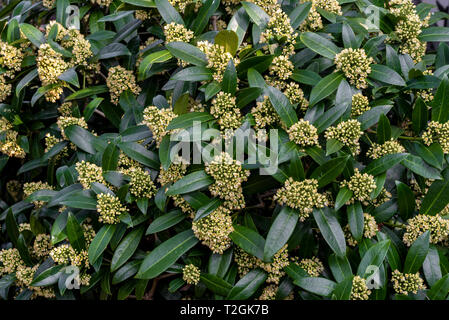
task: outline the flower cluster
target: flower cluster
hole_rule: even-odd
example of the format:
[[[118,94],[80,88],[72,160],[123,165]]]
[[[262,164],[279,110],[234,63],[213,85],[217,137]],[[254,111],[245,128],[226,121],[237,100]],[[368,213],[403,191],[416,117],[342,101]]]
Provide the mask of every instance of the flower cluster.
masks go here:
[[[183,269],[183,280],[187,282],[185,283],[192,284],[198,284],[200,280],[200,269],[194,265],[192,264],[187,264]]]
[[[220,45],[216,44],[212,44],[207,41],[201,41],[197,43],[198,48],[205,54],[208,62],[207,67],[214,69],[213,77],[215,81],[220,82],[222,81],[224,73],[227,67],[230,60],[232,60],[235,66],[238,65],[239,61],[237,58],[233,58],[232,54],[226,50],[226,48]]]
[[[305,98],[303,90],[300,88],[299,84],[298,84],[294,82],[290,82],[292,83],[287,84],[285,89],[283,93],[284,93],[289,100],[291,104],[298,104],[299,106],[300,111],[305,112],[309,106],[309,101]]]
[[[307,272],[310,277],[318,277],[324,270],[324,266],[322,262],[316,257],[311,257],[313,258],[308,258],[300,260],[298,264],[303,270]]]
[[[267,286],[263,289],[262,293],[258,299],[259,300],[275,300],[278,289],[278,286],[274,284],[272,284]]]
[[[338,53],[335,58],[334,62],[336,66],[336,70],[342,71],[351,84],[355,86],[359,89],[363,89],[367,88],[367,78],[371,72],[371,66],[374,62],[374,59],[372,57],[368,57],[364,50],[365,49],[357,49],[347,48]]]
[[[139,167],[133,167],[124,171],[124,173],[128,175],[131,179],[129,185],[129,190],[131,194],[137,198],[145,198],[149,199],[152,198],[156,191],[156,188],[153,182],[149,173],[143,169]]]
[[[17,270],[19,266],[24,265],[24,263],[21,258],[19,252],[16,248],[11,248],[9,249],[4,249],[0,251],[0,275],[8,274],[13,273]]]
[[[178,42],[190,42],[194,35],[193,31],[192,31],[188,29],[183,25],[175,23],[176,22],[172,22],[164,26],[164,31],[165,39],[167,43],[180,41]]]
[[[37,182],[32,182],[24,183],[23,188],[24,197],[26,198],[35,192],[41,190],[53,190],[53,187],[51,186],[46,182],[39,181]],[[42,201],[32,201],[36,209],[41,208],[45,203]]]
[[[240,127],[242,122],[242,116],[239,108],[236,107],[236,98],[229,93],[219,92],[212,102],[210,113],[217,119],[221,129],[223,130],[234,129],[234,130]]]
[[[363,237],[367,239],[370,239],[374,237],[377,233],[379,229],[376,221],[374,217],[367,213],[364,213],[364,222]],[[355,246],[357,245],[357,241],[352,235],[349,225],[347,225],[344,229],[344,233],[347,241],[350,246]]]
[[[290,177],[285,181],[284,186],[278,190],[273,199],[278,201],[279,205],[285,205],[294,209],[299,209],[300,220],[303,221],[312,213],[314,207],[321,208],[327,205],[327,199],[325,195],[318,193],[318,181],[315,179],[308,179],[301,181],[295,181]]]
[[[97,195],[97,211],[100,215],[98,221],[108,224],[114,224],[120,222],[120,215],[128,212],[128,209],[122,205],[118,197],[115,196],[108,193],[101,193]]]
[[[141,89],[136,83],[136,80],[133,71],[124,69],[121,65],[114,67],[110,68],[106,82],[107,86],[108,86],[111,98],[111,102],[117,105],[119,102],[120,97],[122,93],[128,90],[137,96],[140,93]]]
[[[47,256],[52,248],[51,239],[50,241],[50,236],[46,234],[38,234],[35,239],[33,245],[33,253],[38,257],[43,257]]]
[[[289,128],[287,132],[288,132],[290,140],[303,147],[318,145],[318,134],[317,130],[314,126],[304,119],[300,119],[300,120]]]
[[[268,96],[264,96],[263,101],[257,101],[256,106],[252,108],[251,113],[254,118],[255,122],[255,129],[262,129],[280,122],[280,118],[278,114],[274,108]]]
[[[449,154],[449,122],[442,123],[434,121],[429,122],[426,131],[422,135],[423,142],[428,146],[435,142],[438,142],[442,148],[445,154]]]
[[[391,154],[401,153],[405,152],[405,148],[397,141],[396,141],[392,139],[388,141],[386,141],[382,144],[373,143],[369,150],[367,151],[366,155],[371,158],[374,159],[378,159],[386,155]]]
[[[64,129],[72,125],[76,125],[86,129],[88,128],[87,124],[84,118],[80,118],[69,116],[60,116],[57,121],[57,125],[61,132],[62,137],[67,140],[69,140],[67,136],[66,137]]]
[[[427,288],[426,287],[423,280],[420,276],[418,272],[414,274],[410,273],[402,273],[398,270],[393,270],[391,280],[394,289],[397,294],[407,295],[410,293],[416,294],[419,290],[423,290]]]
[[[87,162],[83,160],[76,163],[75,168],[78,173],[78,181],[80,182],[84,189],[90,189],[92,183],[96,182],[101,183],[105,185],[107,184],[103,177],[102,168],[93,163]]]
[[[317,31],[323,28],[323,23],[321,15],[318,11],[318,8],[337,15],[342,15],[341,6],[337,0],[311,0],[312,5],[311,8],[306,19],[301,23],[300,27],[301,31]],[[301,4],[308,0],[300,0]]]
[[[352,283],[351,293],[350,296],[350,300],[368,300],[371,293],[371,292],[368,288],[365,279],[359,276],[354,276]]]
[[[349,180],[345,180],[341,182],[340,187],[342,188],[346,187],[353,192],[353,195],[349,201],[349,203],[353,203],[355,201],[359,201],[363,202],[371,198],[371,194],[376,188],[376,184],[373,176],[367,173],[360,173],[358,169],[355,167],[353,176]]]
[[[229,248],[231,244],[231,240],[229,234],[234,231],[230,214],[232,214],[230,210],[224,207],[220,207],[205,217],[193,222],[192,225],[192,229],[196,237],[214,253],[222,254],[225,250]]]
[[[205,171],[213,177],[215,181],[212,185],[209,186],[209,190],[214,197],[218,197],[224,200],[224,206],[225,206],[232,210],[244,208],[245,204],[241,184],[248,179],[250,173],[249,170],[244,170],[239,162],[235,160],[226,152],[222,152],[221,154],[215,157],[211,162],[206,164]]]
[[[149,127],[157,144],[158,148],[162,141],[163,137],[168,133],[166,129],[169,124],[173,119],[178,116],[170,109],[159,109],[155,106],[148,106],[143,112],[143,117],[144,119],[143,124]]]
[[[334,139],[338,141],[349,148],[354,155],[359,154],[360,148],[359,140],[363,133],[361,129],[361,123],[354,119],[341,122],[336,126],[328,128],[325,133],[325,137],[328,139]]]
[[[51,90],[47,91],[45,95],[47,100],[52,102],[56,102],[59,98],[63,90],[62,87],[65,83],[57,78],[68,69],[69,65],[65,61],[62,54],[53,50],[49,44],[42,44],[39,48],[38,52],[37,61],[37,65],[39,77],[41,81],[43,86],[53,85]]]
[[[27,155],[24,150],[17,142],[18,132],[9,129],[13,127],[5,120],[8,124],[7,125],[2,121],[0,129],[0,152],[6,154],[8,157],[23,158]]]
[[[406,230],[403,236],[403,241],[407,246],[411,246],[417,238],[427,231],[430,231],[430,242],[434,244],[440,243],[445,240],[446,240],[449,235],[449,220],[444,219],[439,215],[431,216],[429,215],[419,214],[408,220],[407,223]]]
[[[358,93],[354,95],[353,94],[352,98],[351,117],[356,117],[361,115],[365,112],[371,109],[370,108],[368,97],[367,97],[360,93]]]

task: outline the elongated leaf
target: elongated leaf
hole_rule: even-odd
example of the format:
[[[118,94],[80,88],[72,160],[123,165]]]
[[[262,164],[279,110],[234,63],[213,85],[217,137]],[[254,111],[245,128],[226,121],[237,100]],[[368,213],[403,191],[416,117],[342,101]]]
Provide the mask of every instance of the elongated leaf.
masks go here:
[[[270,261],[274,255],[276,253],[285,245],[292,234],[296,226],[299,216],[298,212],[288,207],[283,207],[273,222],[268,233],[264,249],[264,261]]]
[[[80,224],[74,215],[70,212],[69,211],[66,229],[68,238],[70,243],[73,248],[79,252],[85,249],[86,245],[85,242],[84,233],[82,228]]]
[[[344,235],[341,227],[332,209],[326,207],[313,210],[313,215],[318,226],[325,240],[329,246],[339,257],[343,257],[346,253],[346,243]]]
[[[188,193],[202,189],[208,186],[213,183],[213,180],[205,171],[201,170],[202,171],[197,171],[187,175],[173,184],[166,192],[166,195],[172,195]]]
[[[337,54],[342,50],[336,46],[333,42],[316,33],[309,32],[305,32],[300,35],[301,42],[308,47],[308,48],[324,57],[331,59],[334,59]]]
[[[410,248],[405,260],[404,269],[404,273],[416,273],[421,268],[428,253],[429,249],[430,233],[427,231],[417,238]]]
[[[267,275],[264,271],[260,269],[256,269],[249,272],[235,284],[228,294],[227,299],[232,300],[242,300],[249,299],[265,281],[267,279]]]
[[[434,215],[442,211],[446,206],[449,202],[449,169],[445,169],[442,173],[443,180],[438,180],[432,183],[422,202],[420,210],[420,214]]]
[[[115,250],[114,254],[111,261],[111,272],[115,271],[128,261],[134,253],[142,237],[144,232],[144,228],[140,227],[132,231],[123,239],[119,245]]]
[[[408,154],[402,153],[397,153],[399,154],[394,154],[386,155],[381,158],[375,160],[368,164],[362,172],[367,173],[375,176],[383,173],[390,169],[394,166],[399,163],[403,160],[408,156]]]
[[[310,106],[312,106],[329,96],[337,89],[343,79],[343,75],[338,72],[329,75],[324,78],[314,86],[310,95]]]
[[[366,251],[358,267],[357,271],[357,275],[361,276],[361,277],[365,278],[371,274],[372,272],[369,267],[374,266],[380,268],[383,262],[387,255],[391,242],[390,240],[383,240],[372,246]]]
[[[113,224],[111,225],[104,225],[98,232],[95,237],[92,241],[89,247],[88,252],[89,260],[91,264],[95,264],[97,260],[103,253],[113,236],[116,229],[117,225]]]
[[[372,79],[380,81],[387,84],[399,86],[406,86],[406,84],[404,80],[397,72],[390,68],[384,65],[377,64],[373,64],[372,66],[371,64],[371,72],[369,76]]]
[[[319,189],[323,187],[334,181],[343,171],[345,167],[345,165],[349,158],[348,156],[341,156],[343,157],[338,157],[330,160],[324,163],[312,172],[310,177],[318,180]]]
[[[169,50],[172,55],[178,58],[197,66],[206,66],[207,62],[206,56],[201,50],[194,46],[184,42],[171,42],[166,44],[167,49]]]
[[[234,243],[240,247],[245,251],[250,254],[257,257],[262,260],[264,260],[264,254],[265,240],[260,234],[253,230],[249,228],[243,226],[235,225],[234,230],[230,235],[230,237]]]

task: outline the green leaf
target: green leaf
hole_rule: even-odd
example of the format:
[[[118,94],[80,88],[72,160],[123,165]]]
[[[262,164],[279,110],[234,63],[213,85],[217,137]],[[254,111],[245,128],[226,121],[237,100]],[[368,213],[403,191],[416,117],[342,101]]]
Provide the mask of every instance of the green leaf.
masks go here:
[[[210,17],[215,13],[219,6],[220,2],[219,0],[207,0],[206,2],[202,4],[198,13],[192,25],[192,29],[195,33],[197,35],[201,34],[209,22]]]
[[[212,71],[207,68],[203,67],[190,67],[185,69],[184,69],[177,73],[171,77],[171,80],[192,81],[206,81],[213,80]]]
[[[429,284],[429,285],[433,287],[436,282],[442,278],[442,273],[440,265],[440,260],[437,248],[433,245],[431,245],[430,244],[428,253],[424,261],[422,266],[423,270],[426,280]]]
[[[216,275],[212,274],[207,274],[201,273],[200,279],[203,284],[210,290],[216,294],[220,295],[221,296],[227,296],[233,287],[231,284]]]
[[[162,273],[175,263],[181,256],[196,245],[199,240],[194,235],[192,230],[186,230],[170,238],[158,246],[145,257],[136,276],[137,279],[151,279],[156,277]]]
[[[373,272],[371,270],[370,272],[368,267],[373,266],[380,268],[383,262],[387,255],[391,242],[390,240],[383,240],[372,246],[366,251],[358,267],[357,271],[357,275],[361,276],[361,277],[365,278]]]
[[[446,123],[449,119],[449,78],[445,75],[442,80],[439,86],[434,98],[432,102],[432,121],[436,121],[442,123]]]
[[[267,278],[267,274],[263,270],[259,269],[254,269],[256,270],[252,270],[248,273],[236,283],[230,291],[226,299],[231,300],[245,300],[250,298],[259,288],[263,284]]]
[[[419,271],[424,262],[429,250],[430,233],[431,232],[427,231],[417,238],[412,245],[409,250],[406,257],[404,267],[404,273],[415,273]]]
[[[96,95],[110,91],[106,85],[97,85],[99,86],[95,86],[87,88],[82,89],[72,94],[66,98],[65,97],[65,102],[73,100],[85,98],[94,95]]]
[[[346,112],[351,105],[348,103],[341,103],[336,106],[331,108],[325,112],[312,123],[317,129],[318,133],[322,133],[324,131],[342,117]],[[339,144],[332,143],[333,148],[329,149],[332,151],[338,148]],[[326,155],[334,153],[334,152],[330,153]],[[336,141],[333,138],[332,140]],[[326,149],[327,151],[327,144]]]
[[[94,265],[97,260],[101,256],[111,240],[117,227],[116,223],[111,225],[104,225],[98,232],[92,241],[90,245],[88,251],[89,262]]]
[[[370,163],[364,168],[363,172],[366,173],[370,174],[374,176],[381,174],[385,172],[403,160],[409,155],[405,153],[399,153],[397,154],[392,154],[386,155],[381,158],[375,160]]]
[[[355,276],[351,275],[336,285],[334,290],[333,293],[333,298],[336,300],[350,300],[351,292],[352,292],[353,280],[354,277]]]
[[[168,24],[174,22],[178,24],[184,25],[184,22],[181,16],[173,6],[166,0],[154,0],[155,4],[158,10],[164,21]]]
[[[310,107],[315,105],[322,100],[326,98],[336,91],[339,86],[341,81],[343,80],[343,75],[339,72],[335,72],[337,73],[332,73],[321,80],[314,86],[311,92],[310,97]]]
[[[70,244],[73,248],[79,252],[85,249],[87,247],[86,246],[83,229],[75,216],[70,212],[69,211],[67,221],[66,230],[67,234]]]
[[[260,234],[253,230],[249,228],[239,225],[235,225],[234,230],[230,235],[231,240],[237,245],[245,251],[250,254],[264,261],[264,254],[265,240]]]
[[[236,106],[239,108],[243,108],[244,107],[255,100],[262,94],[263,90],[260,88],[254,87],[246,88],[239,90],[236,94],[237,102]]]
[[[94,142],[96,138],[95,136],[85,129],[80,127],[76,125],[72,125],[65,128],[64,131],[69,140],[82,150],[92,154],[96,154],[96,150],[94,146]]]
[[[327,297],[330,296],[335,289],[337,284],[334,282],[325,278],[315,277],[304,277],[294,281],[294,284],[314,294]]]
[[[59,277],[61,274],[64,267],[64,265],[57,265],[47,269],[35,277],[31,283],[30,282],[30,286],[37,287],[44,287],[49,286],[54,284],[58,282]]]
[[[382,113],[380,115],[377,130],[377,142],[378,144],[382,144],[390,140],[391,136],[391,128],[389,120],[386,115]]]
[[[312,4],[311,2],[304,2],[306,3],[301,3],[291,12],[289,16],[290,20],[290,24],[295,31],[307,17],[311,8]]]
[[[427,125],[428,119],[428,109],[426,105],[422,99],[418,98],[413,109],[412,118],[412,126],[415,133],[418,134],[423,130],[424,130]]]
[[[150,71],[153,65],[152,64],[165,62],[169,60],[173,57],[171,52],[168,50],[162,50],[160,51],[154,52],[148,55],[144,58],[139,66],[138,74],[138,78],[139,80],[143,80],[147,79],[150,75]]]
[[[269,86],[267,89],[268,95],[271,103],[281,119],[288,128],[297,122],[299,122],[295,111],[293,107],[290,103],[288,99],[279,89]]]
[[[260,7],[255,4],[251,2],[247,2],[243,1],[241,3],[246,12],[254,23],[262,30],[264,29],[268,22],[270,18],[265,11],[263,11]]]
[[[17,83],[15,93],[16,91],[16,96],[18,97],[23,88],[27,87],[29,83],[33,80],[38,76],[38,72],[36,67],[35,69],[32,70]]]
[[[333,60],[337,54],[342,50],[336,46],[333,42],[316,33],[308,32],[303,32],[300,37],[302,43],[308,48],[324,57],[328,58]]]
[[[135,160],[151,168],[159,170],[160,166],[158,155],[152,151],[148,150],[143,146],[138,143],[132,142],[122,142],[117,145],[126,155]]]
[[[335,201],[335,205],[334,206],[335,210],[339,210],[342,207],[351,199],[353,195],[353,191],[352,191],[346,187],[342,187],[344,188],[340,188]]]
[[[221,205],[222,205],[223,201],[217,198],[215,198],[209,201],[209,202],[198,209],[193,220],[193,221],[197,221],[207,216],[214,211]]]
[[[360,241],[363,236],[364,228],[364,215],[362,207],[360,203],[361,202],[355,202],[355,203],[349,206],[348,206],[347,210],[348,222],[352,236],[358,241]]]
[[[84,191],[75,192],[71,194],[70,193],[70,197],[65,198],[59,201],[60,204],[68,207],[80,209],[92,210],[96,210],[97,201],[96,200],[90,193],[90,192],[86,190]]]
[[[227,273],[232,262],[233,251],[234,250],[231,249],[227,250],[222,254],[215,253],[210,256],[208,266],[208,271],[209,273],[217,276],[222,278],[225,277],[226,273]]]
[[[20,234],[17,223],[14,216],[12,209],[11,208],[7,211],[6,220],[6,229],[8,236],[12,243],[16,245],[18,240],[19,234]]]
[[[264,261],[271,261],[274,255],[285,245],[292,234],[296,226],[299,216],[297,211],[288,207],[283,207],[279,213],[274,220],[269,230],[267,237],[264,248]]]
[[[361,124],[361,130],[363,131],[367,129],[376,124],[379,120],[381,114],[385,115],[391,110],[392,106],[388,105],[383,105],[385,106],[377,106],[367,111],[357,118],[357,119]]]
[[[173,195],[189,193],[195,191],[200,190],[208,186],[214,182],[213,178],[208,175],[204,170],[200,170],[202,171],[197,171],[189,174],[185,176],[181,179],[176,182],[171,186],[170,186],[166,192],[166,195],[170,196]]]
[[[166,130],[183,129],[189,128],[190,127],[194,125],[194,122],[198,122],[201,123],[210,121],[215,120],[213,116],[206,112],[189,112],[191,113],[184,114],[177,117],[171,121]]]
[[[427,296],[432,300],[446,300],[449,290],[449,274],[447,274],[439,280],[434,284],[432,286],[427,292]]]
[[[395,71],[387,66],[379,64],[372,64],[371,67],[371,73],[369,74],[369,78],[388,84],[392,85],[401,86],[406,86],[406,83],[402,77]]]
[[[309,85],[315,86],[322,78],[317,73],[310,70],[294,70],[290,78],[296,81],[304,84]]]
[[[330,160],[324,163],[314,170],[309,178],[318,179],[318,187],[321,188],[327,185],[332,182],[342,173],[349,158],[349,156],[341,156],[343,157],[338,157]]]
[[[207,59],[205,54],[201,50],[194,46],[190,44],[183,42],[171,42],[166,44],[166,47],[170,52],[175,57],[192,64],[198,66],[207,66]]]
[[[399,210],[401,217],[405,220],[411,217],[415,209],[415,197],[413,192],[408,186],[401,182],[397,181],[396,180],[396,185],[398,198],[398,202]]]
[[[346,252],[346,243],[343,231],[335,215],[335,211],[327,207],[322,208],[315,208],[313,211],[313,215],[318,226],[322,234],[324,239],[331,249],[340,257],[345,256]]]
[[[44,35],[38,29],[33,26],[29,24],[23,23],[21,23],[19,27],[20,27],[20,29],[28,40],[35,46],[38,48],[43,44],[46,42],[45,39]]]
[[[136,250],[141,240],[144,233],[144,227],[140,227],[135,229],[128,234],[121,242],[115,250],[114,254],[111,261],[111,272],[113,272],[119,268],[127,262],[132,256]]]
[[[233,57],[236,53],[239,45],[239,40],[237,35],[234,31],[230,30],[222,30],[215,36],[214,43],[219,45],[223,47],[224,48],[226,52],[229,52]]]
[[[424,28],[420,35],[417,37],[421,40],[419,41],[428,42],[448,42],[449,40],[449,28],[445,27],[430,27],[428,28]]]
[[[106,148],[103,153],[102,160],[102,168],[104,172],[109,171],[114,171],[117,169],[120,152],[120,151],[117,147],[115,142],[110,142]]]
[[[97,56],[97,59],[100,60],[108,59],[116,57],[125,56],[131,56],[132,54],[126,46],[120,43],[111,43],[100,50]]]
[[[339,257],[334,253],[329,256],[329,266],[334,277],[339,283],[341,282],[348,277],[353,276],[351,266],[346,256],[342,257]]]
[[[85,121],[89,121],[91,117],[95,111],[99,106],[104,99],[105,98],[95,98],[85,107],[83,113]]]
[[[235,67],[232,59],[229,61],[224,73],[222,82],[221,86],[223,91],[230,94],[234,95],[237,88],[237,75]]]
[[[442,173],[443,180],[438,180],[432,183],[423,200],[421,205],[420,212],[422,214],[431,215],[435,215],[440,212],[446,207],[449,202],[449,169],[446,168]]]
[[[401,162],[401,164],[408,168],[415,173],[427,179],[441,180],[442,178],[438,170],[427,165],[422,158],[419,157],[414,155],[408,154],[406,158],[404,158]]]

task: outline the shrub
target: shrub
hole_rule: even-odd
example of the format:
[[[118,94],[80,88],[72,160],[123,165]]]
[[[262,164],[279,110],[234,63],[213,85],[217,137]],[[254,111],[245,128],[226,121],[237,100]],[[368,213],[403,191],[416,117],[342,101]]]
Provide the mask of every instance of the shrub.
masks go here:
[[[414,5],[411,0],[370,1],[338,0],[287,1],[265,0],[110,0],[72,1],[67,0],[11,1],[0,10],[0,210],[0,295],[2,299],[178,299],[183,298],[206,299],[445,299],[449,291],[448,259],[449,213],[449,45],[449,29],[435,24],[449,15],[440,12],[430,13],[432,5]],[[427,51],[427,42],[437,43],[437,52]]]

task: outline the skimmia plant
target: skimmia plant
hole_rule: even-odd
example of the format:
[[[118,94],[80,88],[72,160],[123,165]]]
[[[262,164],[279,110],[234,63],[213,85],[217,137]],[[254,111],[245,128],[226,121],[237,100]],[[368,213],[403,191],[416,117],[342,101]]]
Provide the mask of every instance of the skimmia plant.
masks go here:
[[[9,1],[0,10],[0,299],[321,299],[352,300],[447,299],[449,288],[449,29],[436,23],[449,17],[426,4],[415,5],[411,0],[77,0]]]

